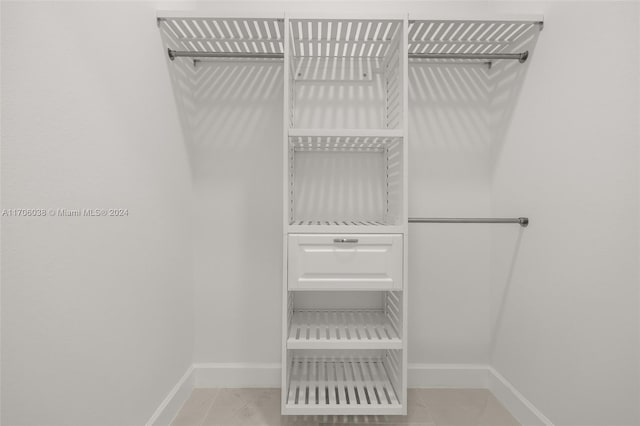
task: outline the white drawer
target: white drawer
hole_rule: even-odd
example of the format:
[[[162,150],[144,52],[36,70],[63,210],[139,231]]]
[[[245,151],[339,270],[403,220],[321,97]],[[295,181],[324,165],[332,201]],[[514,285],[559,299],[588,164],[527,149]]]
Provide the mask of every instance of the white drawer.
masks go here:
[[[397,290],[402,288],[403,253],[403,242],[401,234],[290,234],[288,242],[288,286],[290,290]]]

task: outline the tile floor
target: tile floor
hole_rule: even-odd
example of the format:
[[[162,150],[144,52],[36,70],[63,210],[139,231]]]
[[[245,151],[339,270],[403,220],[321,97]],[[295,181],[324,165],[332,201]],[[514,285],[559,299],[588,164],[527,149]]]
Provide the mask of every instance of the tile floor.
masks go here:
[[[261,425],[270,426],[285,425],[289,426],[362,425],[378,424],[388,426],[396,425],[431,426],[515,426],[519,424],[488,390],[482,389],[410,389],[408,396],[408,416],[280,416],[280,389],[195,389],[172,423],[175,426],[209,426],[216,425],[231,426],[240,425],[253,426]]]

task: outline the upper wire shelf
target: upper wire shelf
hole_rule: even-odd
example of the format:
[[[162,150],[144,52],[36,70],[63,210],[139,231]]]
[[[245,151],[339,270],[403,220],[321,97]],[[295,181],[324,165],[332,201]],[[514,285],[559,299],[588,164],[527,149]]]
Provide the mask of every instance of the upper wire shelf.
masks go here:
[[[410,20],[408,31],[408,57],[414,61],[453,61],[513,59],[525,62],[529,56],[524,46],[534,33],[543,27],[542,17],[527,19],[486,19],[480,20],[434,19]],[[158,24],[167,38],[169,56],[172,60],[177,57],[202,58],[271,59],[282,60],[284,53],[284,18],[237,18],[170,16],[158,17]],[[394,46],[402,27],[402,19],[290,19],[291,55],[302,58],[343,58],[377,60],[385,57]]]
[[[355,20],[333,19],[297,19],[290,22],[292,42],[292,55],[302,57],[383,58],[387,55],[402,24],[401,20]]]
[[[283,35],[284,31],[284,24],[283,19],[265,18],[184,18],[160,17],[157,24],[171,40],[177,49],[183,49],[190,52],[235,53],[258,55],[263,54],[272,54],[282,55],[284,51]]]
[[[474,59],[517,59],[521,62],[526,61],[529,52],[517,50],[522,48],[522,44],[530,38],[531,33],[542,28],[542,21],[497,20],[414,20],[409,22],[408,39],[408,53],[410,59],[459,59],[463,60]]]

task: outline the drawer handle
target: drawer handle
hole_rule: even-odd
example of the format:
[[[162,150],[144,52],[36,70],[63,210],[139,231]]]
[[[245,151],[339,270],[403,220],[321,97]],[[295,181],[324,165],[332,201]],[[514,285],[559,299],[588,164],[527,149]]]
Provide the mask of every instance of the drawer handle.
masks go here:
[[[358,239],[352,238],[336,238],[332,241],[334,241],[334,243],[358,243]]]

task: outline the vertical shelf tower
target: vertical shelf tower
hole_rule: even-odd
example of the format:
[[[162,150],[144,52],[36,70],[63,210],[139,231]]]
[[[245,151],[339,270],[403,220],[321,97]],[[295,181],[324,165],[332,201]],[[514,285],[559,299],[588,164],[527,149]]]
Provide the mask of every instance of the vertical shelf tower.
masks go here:
[[[286,17],[284,23],[284,236],[282,393],[282,413],[310,415],[406,414],[407,222],[407,19],[314,19]]]

